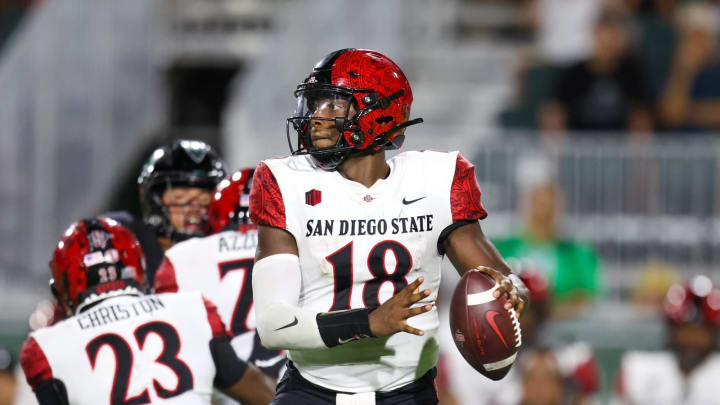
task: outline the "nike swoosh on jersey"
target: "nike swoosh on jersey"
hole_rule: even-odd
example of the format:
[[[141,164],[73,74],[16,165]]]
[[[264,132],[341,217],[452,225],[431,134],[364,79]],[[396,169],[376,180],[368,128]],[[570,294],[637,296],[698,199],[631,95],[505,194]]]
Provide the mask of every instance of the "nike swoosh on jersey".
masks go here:
[[[408,200],[404,197],[402,201],[402,202],[404,205],[408,205],[423,199],[427,197],[428,196],[424,196],[419,198],[411,200]]]
[[[277,331],[287,328],[291,327],[298,324],[298,320],[297,317],[294,317],[294,320],[290,323],[286,325],[276,329],[274,330]]]
[[[501,340],[507,349],[509,347],[498,327],[496,323],[494,318],[498,315],[499,315],[499,312],[493,311],[488,311],[485,315],[486,320],[490,323],[491,327]]]

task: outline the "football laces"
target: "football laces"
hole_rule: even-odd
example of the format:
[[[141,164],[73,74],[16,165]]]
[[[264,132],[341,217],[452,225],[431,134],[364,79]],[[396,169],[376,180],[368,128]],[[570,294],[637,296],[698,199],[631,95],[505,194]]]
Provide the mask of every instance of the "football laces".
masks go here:
[[[520,325],[519,321],[514,308],[512,308],[507,311],[509,311],[515,335],[516,347],[520,347],[522,343],[522,337]]]

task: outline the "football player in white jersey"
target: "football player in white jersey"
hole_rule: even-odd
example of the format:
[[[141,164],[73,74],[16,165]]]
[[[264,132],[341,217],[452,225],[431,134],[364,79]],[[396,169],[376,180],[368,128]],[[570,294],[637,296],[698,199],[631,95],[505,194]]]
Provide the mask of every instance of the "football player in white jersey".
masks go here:
[[[237,170],[218,185],[208,208],[207,229],[208,237],[194,238],[178,243],[165,252],[165,257],[157,270],[154,287],[156,292],[199,291],[217,306],[219,315],[233,337],[232,345],[240,358],[253,364],[275,380],[285,361],[285,355],[280,351],[267,349],[263,347],[255,331],[255,321],[251,283],[251,274],[257,242],[257,226],[249,222],[249,193],[253,169]]]
[[[58,301],[68,313],[68,318],[52,326],[31,332],[21,351],[21,363],[28,381],[41,405],[80,404],[147,404],[152,403],[185,404],[210,404],[213,385],[246,404],[268,404],[272,397],[272,388],[259,370],[237,358],[230,344],[230,340],[214,306],[205,300],[200,293],[146,295],[142,293],[144,280],[144,255],[136,238],[129,230],[112,219],[99,217],[79,221],[71,225],[57,245],[50,264],[53,278],[51,284]]]
[[[620,370],[616,380],[617,385],[615,403],[639,405],[654,404],[668,405],[672,404],[699,405],[719,403],[720,395],[720,357],[717,353],[717,332],[720,325],[720,289],[715,288],[707,276],[695,276],[686,285],[676,284],[669,289],[663,304],[664,317],[667,325],[669,351],[630,351],[624,354],[621,360]]]
[[[440,263],[446,254],[460,273],[484,264],[495,269],[487,271],[500,285],[495,294],[509,296],[508,309],[521,311],[529,293],[484,235],[478,221],[487,215],[482,205],[473,165],[456,152],[406,152],[386,161],[384,150],[401,147],[405,128],[423,120],[408,120],[412,98],[411,88],[400,68],[386,56],[370,50],[345,49],[328,54],[296,89],[297,110],[287,123],[298,132],[298,147],[289,158],[264,160],[256,168],[251,194],[250,217],[259,227],[259,241],[253,273],[253,285],[258,333],[266,347],[288,350],[288,369],[278,385],[274,404],[428,404],[438,402],[433,383],[438,350],[435,335],[439,321],[434,304],[440,279]]]

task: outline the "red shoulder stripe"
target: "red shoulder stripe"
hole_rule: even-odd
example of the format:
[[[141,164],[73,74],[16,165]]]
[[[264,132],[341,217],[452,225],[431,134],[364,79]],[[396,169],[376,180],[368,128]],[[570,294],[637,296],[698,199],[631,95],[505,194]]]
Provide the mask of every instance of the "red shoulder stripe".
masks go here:
[[[203,297],[203,299],[208,316],[208,320],[212,330],[213,336],[215,338],[223,337],[227,336],[226,328],[219,315],[217,311],[217,307],[210,301]]]
[[[52,371],[44,353],[34,338],[31,335],[24,343],[21,350],[21,365],[26,376],[28,384],[35,390],[39,384],[53,378]]]
[[[174,267],[171,261],[165,256],[157,270],[155,276],[154,284],[155,292],[158,293],[176,292],[180,289],[177,284]]]
[[[455,172],[451,188],[451,204],[452,218],[453,222],[464,220],[476,220],[485,218],[488,215],[481,202],[481,191],[475,176],[474,165],[467,160],[462,155],[458,154],[456,162]]]
[[[253,182],[250,197],[250,217],[253,223],[260,225],[265,225],[283,229],[286,229],[286,216],[282,194],[280,190],[275,177],[272,172],[266,164],[261,162],[257,167],[254,173]]]

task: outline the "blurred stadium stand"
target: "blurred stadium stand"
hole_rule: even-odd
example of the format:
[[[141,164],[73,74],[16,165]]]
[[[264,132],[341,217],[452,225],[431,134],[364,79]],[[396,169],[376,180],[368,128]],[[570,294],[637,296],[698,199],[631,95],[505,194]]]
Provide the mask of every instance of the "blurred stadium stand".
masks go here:
[[[1,290],[3,313],[0,317],[17,319],[27,315],[28,305],[44,292],[48,258],[59,235],[72,220],[99,211],[125,163],[160,122],[162,110],[161,83],[153,50],[154,13],[150,12],[151,3],[131,0],[123,2],[48,1],[40,5],[6,46],[0,66],[0,91],[5,99],[0,105],[0,149],[2,198],[0,204],[0,264],[3,268]]]

